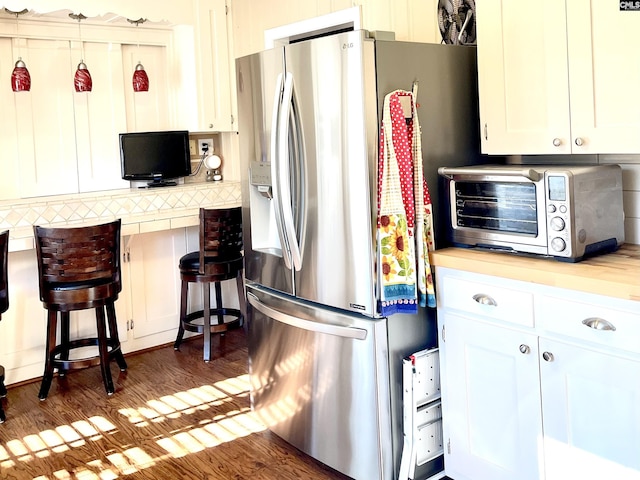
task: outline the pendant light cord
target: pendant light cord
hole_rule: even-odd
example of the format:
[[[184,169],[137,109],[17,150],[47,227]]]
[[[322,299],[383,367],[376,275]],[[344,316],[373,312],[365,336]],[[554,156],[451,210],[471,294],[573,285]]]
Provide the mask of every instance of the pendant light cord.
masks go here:
[[[20,46],[19,24],[18,17],[28,12],[28,9],[24,9],[20,11],[14,11],[10,10],[5,7],[4,11],[10,14],[15,15],[16,19],[16,41],[18,53],[18,60],[20,61],[22,60]]]
[[[79,36],[78,34],[81,50],[81,56],[80,63],[84,63],[84,45],[82,40],[81,29],[81,24],[80,26],[81,21],[87,18],[86,16],[85,16],[81,13],[76,14],[72,13],[69,13],[69,17],[73,19],[78,21]]]

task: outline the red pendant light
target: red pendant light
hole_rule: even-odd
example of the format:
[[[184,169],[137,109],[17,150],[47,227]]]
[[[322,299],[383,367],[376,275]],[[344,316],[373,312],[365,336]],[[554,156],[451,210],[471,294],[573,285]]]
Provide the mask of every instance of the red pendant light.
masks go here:
[[[81,13],[76,14],[70,13],[69,17],[78,21],[79,33],[79,39],[81,47],[81,59],[77,67],[74,78],[74,87],[76,92],[92,92],[92,79],[86,64],[84,62],[84,48],[82,40],[80,24],[81,21],[88,18]]]
[[[147,92],[149,89],[149,79],[147,74],[140,60],[138,62],[134,70],[132,81],[133,88],[134,92]],[[141,23],[144,23],[147,19],[142,18],[135,20],[127,19],[130,24],[135,24],[137,29]],[[139,59],[139,33],[139,32],[138,30],[137,53]]]
[[[11,75],[11,85],[14,92],[30,91],[31,85],[31,78],[25,63],[22,59],[19,53],[19,49],[18,20],[18,16],[28,12],[28,10],[24,9],[18,12],[9,10],[5,7],[5,11],[16,16],[16,42],[18,46],[18,57]]]
[[[92,79],[89,71],[85,63],[81,60],[77,67],[74,78],[74,87],[76,92],[92,92]]]
[[[12,72],[11,79],[12,90],[15,92],[30,91],[31,85],[31,78],[28,70],[25,64],[19,56],[19,58]]]
[[[149,79],[143,65],[139,61],[134,71],[132,82],[133,86],[134,92],[147,92],[149,89]]]

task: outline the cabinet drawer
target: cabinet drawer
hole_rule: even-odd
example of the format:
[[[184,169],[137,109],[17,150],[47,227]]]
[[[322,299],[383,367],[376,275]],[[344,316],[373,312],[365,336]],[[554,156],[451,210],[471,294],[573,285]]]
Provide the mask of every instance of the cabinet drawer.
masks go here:
[[[445,268],[445,273],[439,275],[437,284],[439,307],[460,310],[477,315],[529,327],[534,327],[533,293],[524,290],[506,287],[508,283],[517,284],[517,281],[496,281],[495,277],[471,274],[465,275],[471,279],[460,278],[456,275],[447,273]]]
[[[589,302],[589,303],[546,295],[539,297],[536,307],[536,323],[540,330],[541,335],[559,335],[567,337],[571,340],[585,341],[597,345],[624,350],[640,354],[640,311],[636,302],[630,302],[629,309],[612,307],[608,305]]]

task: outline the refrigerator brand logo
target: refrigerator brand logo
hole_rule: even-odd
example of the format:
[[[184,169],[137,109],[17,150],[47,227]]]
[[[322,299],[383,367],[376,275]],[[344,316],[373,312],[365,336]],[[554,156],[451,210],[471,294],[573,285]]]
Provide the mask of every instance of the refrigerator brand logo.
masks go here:
[[[620,1],[619,5],[620,9],[620,11],[631,10],[636,11],[640,11],[640,1]]]
[[[361,305],[350,303],[350,307],[356,309],[361,310],[365,310],[365,307],[362,305]]]
[[[351,42],[349,43],[344,43],[342,47],[343,50],[350,48],[353,48],[354,44]],[[640,2],[636,2],[639,3],[640,3]],[[630,1],[629,3],[631,3]]]

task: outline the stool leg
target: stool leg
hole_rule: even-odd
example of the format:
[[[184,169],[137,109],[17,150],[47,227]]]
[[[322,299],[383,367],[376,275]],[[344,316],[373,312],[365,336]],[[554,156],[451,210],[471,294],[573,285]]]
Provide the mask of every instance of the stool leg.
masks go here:
[[[106,331],[105,312],[103,307],[99,307],[95,309],[97,325],[98,345],[100,360],[100,365],[105,388],[108,395],[112,395],[115,391],[110,370],[108,350],[108,341]]]
[[[126,371],[127,365],[122,352],[119,337],[114,302],[107,302],[106,307],[107,316],[109,331],[109,338],[111,339],[112,347],[112,351],[116,351],[114,355],[117,363],[121,371]]]
[[[60,312],[60,328],[61,344],[63,348],[60,355],[60,359],[64,360],[68,360],[70,352],[69,346],[70,338],[70,312],[66,312],[62,311],[64,312]],[[65,376],[66,372],[62,369],[58,369],[58,376]]]
[[[187,313],[188,282],[181,280],[181,289],[180,312],[179,327],[177,336],[174,345],[174,350],[178,350],[183,338],[184,334],[183,322],[186,321]]]
[[[5,375],[4,367],[0,365],[0,398],[2,398],[6,397],[7,393],[6,387],[4,383]],[[4,423],[6,419],[6,416],[1,403],[0,404],[0,423]]]
[[[7,390],[4,382],[5,380],[5,371],[4,367],[0,365],[0,398],[4,398],[7,394]]]
[[[48,310],[47,332],[46,349],[45,368],[39,394],[39,399],[42,401],[46,399],[50,388],[53,377],[53,372],[54,368],[53,363],[53,354],[56,344],[57,318],[58,313],[53,310]]]
[[[215,289],[216,303],[216,308],[218,313],[217,317],[217,324],[224,324],[224,309],[222,299],[221,286],[220,282],[214,282]],[[223,334],[220,335],[223,336]]]
[[[203,313],[203,323],[204,361],[209,363],[210,359],[211,344],[210,315],[210,282],[203,282],[202,284],[204,304]]]

